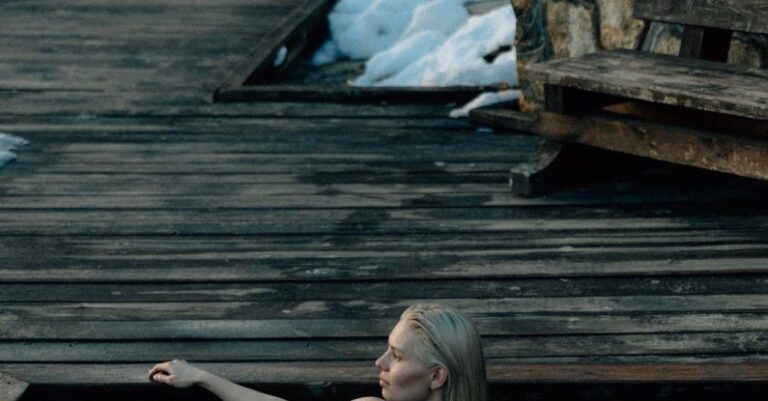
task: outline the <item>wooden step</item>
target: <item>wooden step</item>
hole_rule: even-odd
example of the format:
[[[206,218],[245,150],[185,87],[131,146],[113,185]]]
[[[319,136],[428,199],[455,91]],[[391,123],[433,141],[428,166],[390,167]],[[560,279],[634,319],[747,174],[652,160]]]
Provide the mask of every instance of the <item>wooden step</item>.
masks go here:
[[[550,85],[627,98],[757,119],[768,119],[768,70],[701,60],[625,50],[592,53],[580,57],[554,60],[543,63],[529,65],[526,70],[526,79]]]

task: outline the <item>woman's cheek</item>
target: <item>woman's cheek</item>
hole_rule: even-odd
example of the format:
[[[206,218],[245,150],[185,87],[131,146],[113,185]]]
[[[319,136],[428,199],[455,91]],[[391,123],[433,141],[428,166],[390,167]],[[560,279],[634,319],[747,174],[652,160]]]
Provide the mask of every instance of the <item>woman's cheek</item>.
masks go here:
[[[405,388],[417,393],[424,393],[428,392],[429,386],[429,372],[425,369],[417,369],[406,367],[403,369],[398,369],[391,371],[393,372],[391,384],[399,388]]]

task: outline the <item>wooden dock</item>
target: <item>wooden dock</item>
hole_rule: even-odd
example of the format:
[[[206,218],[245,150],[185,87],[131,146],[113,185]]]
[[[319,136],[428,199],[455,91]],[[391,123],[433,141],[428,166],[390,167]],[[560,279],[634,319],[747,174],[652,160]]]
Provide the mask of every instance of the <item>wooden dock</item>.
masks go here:
[[[177,357],[191,360],[237,381],[291,396],[341,400],[376,392],[373,361],[384,348],[388,331],[406,305],[425,300],[453,305],[473,317],[484,337],[494,400],[506,399],[518,385],[577,383],[766,383],[768,374],[768,230],[767,185],[721,175],[661,165],[619,181],[601,181],[536,199],[518,198],[507,190],[510,165],[532,159],[541,142],[530,136],[489,134],[465,121],[447,118],[451,105],[380,105],[276,102],[215,104],[211,94],[259,40],[304,2],[297,0],[29,0],[0,2],[0,131],[29,139],[17,162],[0,172],[0,372],[30,384],[24,399],[121,399],[210,398],[195,390],[180,392],[147,382],[145,375],[152,363]]]

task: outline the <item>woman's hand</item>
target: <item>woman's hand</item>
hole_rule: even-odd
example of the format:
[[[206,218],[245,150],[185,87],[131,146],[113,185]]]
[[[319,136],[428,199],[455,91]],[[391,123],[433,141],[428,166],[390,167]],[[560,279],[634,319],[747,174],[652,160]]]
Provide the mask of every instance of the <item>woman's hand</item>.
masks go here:
[[[206,372],[191,365],[183,360],[174,360],[157,364],[150,369],[149,374],[150,381],[168,384],[178,388],[185,388],[200,383],[203,379],[203,377]]]
[[[175,360],[158,364],[151,368],[149,372],[149,380],[168,384],[178,388],[183,388],[198,385],[203,388],[210,391],[224,401],[286,401],[284,399],[254,390],[235,383],[195,367],[182,360]]]

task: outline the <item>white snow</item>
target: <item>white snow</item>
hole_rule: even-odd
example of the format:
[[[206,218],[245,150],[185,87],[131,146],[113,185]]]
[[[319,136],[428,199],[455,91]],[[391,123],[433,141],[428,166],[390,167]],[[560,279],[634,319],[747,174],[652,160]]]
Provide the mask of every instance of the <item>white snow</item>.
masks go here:
[[[28,141],[22,138],[3,133],[0,133],[0,169],[6,164],[16,159],[17,155],[13,151],[20,147],[28,144]]]
[[[482,85],[497,83],[517,84],[515,48],[502,53],[500,49],[512,47],[514,39],[516,19],[511,4],[481,15],[469,16],[465,6],[471,0],[341,0],[329,15],[331,37],[314,56],[314,63],[319,66],[342,58],[368,59],[365,73],[354,81],[355,85],[406,86]]]
[[[280,67],[284,62],[287,56],[288,51],[287,47],[283,46],[281,46],[278,50],[273,61],[273,66],[276,67]]]
[[[461,0],[435,0],[420,4],[416,7],[408,25],[404,32],[398,40],[401,41],[410,37],[419,32],[428,31],[434,31],[443,33],[447,38],[460,27],[466,23],[469,15]]]
[[[510,4],[481,15],[470,16],[464,5],[478,0],[341,0],[329,15],[331,37],[314,56],[313,63],[318,66],[342,59],[368,59],[363,74],[350,84],[362,86],[438,86],[507,84],[515,87],[518,82],[514,41],[516,17]],[[519,93],[507,91],[495,97],[505,102]],[[484,96],[482,102],[488,102],[494,96]]]
[[[400,37],[410,21],[414,10],[417,6],[430,0],[341,0],[334,8],[329,15],[329,23],[333,42],[339,54],[354,59],[366,59],[378,52],[391,47]]]
[[[468,117],[470,111],[473,109],[493,104],[515,100],[520,96],[520,91],[515,89],[496,92],[487,92],[483,93],[462,107],[455,109],[450,112],[450,116],[454,118],[464,117]]]

